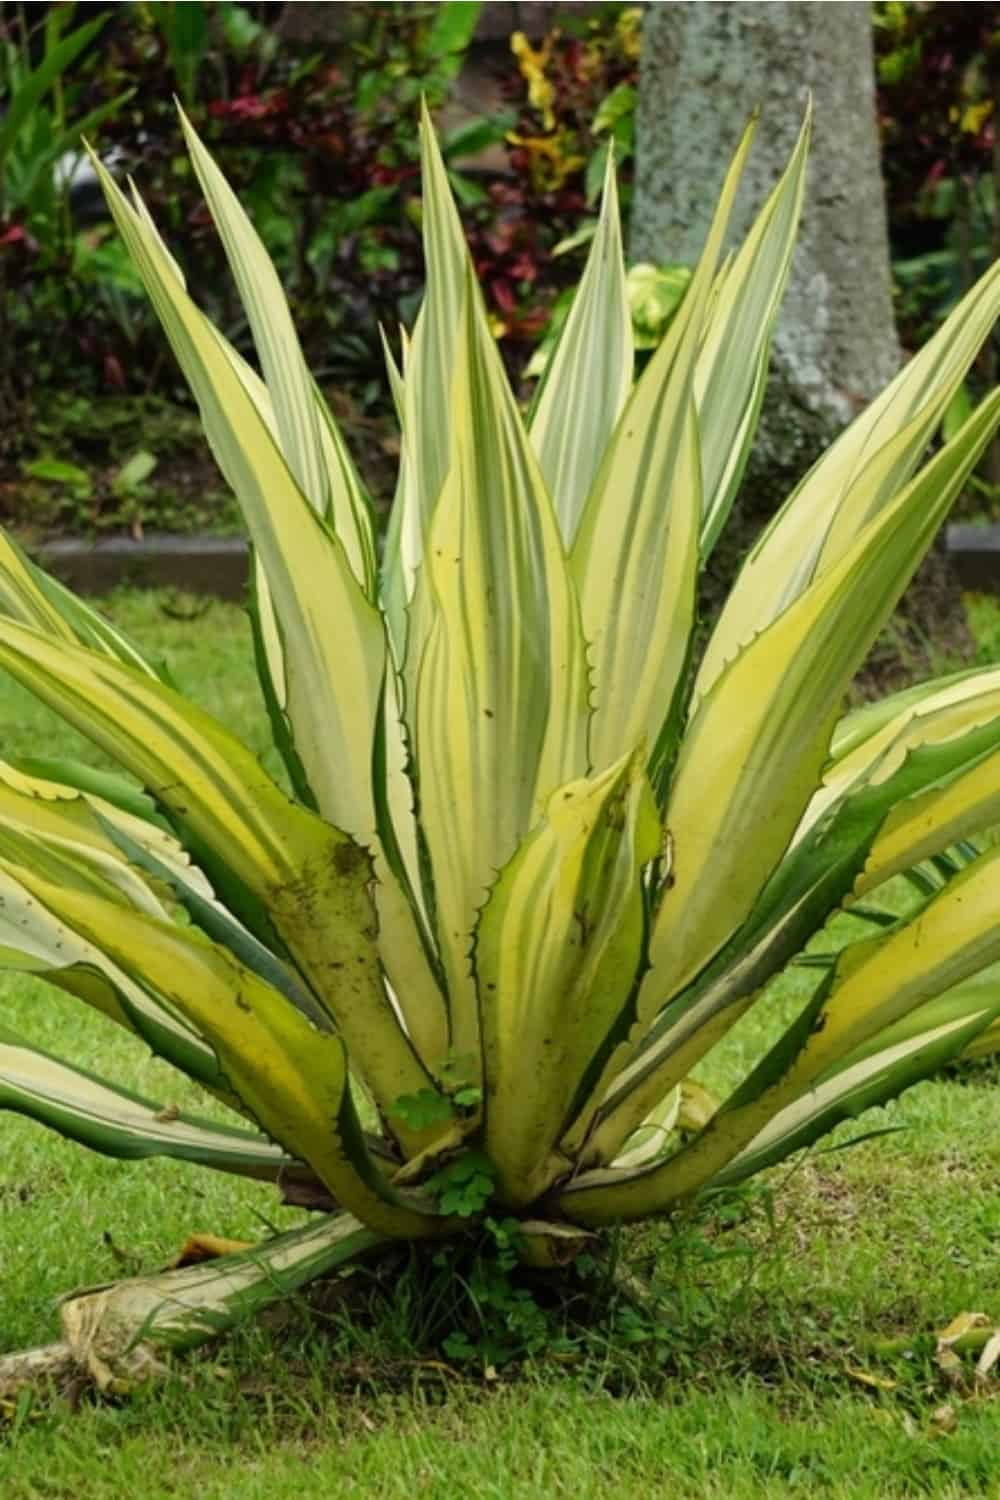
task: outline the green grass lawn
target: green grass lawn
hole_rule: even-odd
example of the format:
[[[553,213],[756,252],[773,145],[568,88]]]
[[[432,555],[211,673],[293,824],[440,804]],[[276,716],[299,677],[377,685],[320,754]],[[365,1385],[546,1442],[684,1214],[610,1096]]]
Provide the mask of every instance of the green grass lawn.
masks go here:
[[[5,1500],[198,1496],[200,1500],[281,1500],[296,1495],[407,1497],[690,1496],[735,1500],[800,1493],[848,1497],[1000,1495],[1000,1378],[975,1384],[972,1357],[950,1374],[935,1361],[933,1333],[961,1312],[978,1311],[1000,1325],[1000,1069],[991,1064],[923,1084],[866,1124],[904,1127],[846,1151],[825,1152],[776,1170],[716,1214],[636,1233],[620,1249],[661,1291],[653,1312],[621,1302],[535,1359],[494,1371],[447,1361],[424,1341],[414,1272],[403,1263],[378,1280],[363,1270],[319,1301],[296,1300],[267,1321],[179,1364],[167,1383],[122,1403],[59,1400],[23,1404],[0,1428],[0,1495]],[[161,1267],[192,1230],[245,1239],[301,1220],[267,1189],[177,1163],[123,1164],[93,1156],[15,1116],[3,1116],[0,1182],[0,1351],[45,1342],[57,1335],[56,1298],[74,1288]],[[238,610],[217,603],[193,620],[176,618],[157,595],[121,595],[107,605],[119,623],[168,659],[177,683],[265,753],[269,735],[252,672],[246,622]],[[174,1074],[125,1035],[69,998],[10,975],[2,980],[2,1019],[41,1044],[173,1105],[192,1102]],[[97,755],[12,686],[0,689],[4,753]],[[983,661],[1000,659],[1000,606],[978,598],[967,605]],[[730,1044],[741,1052],[759,1045],[772,1012],[794,1002],[786,988]],[[720,1056],[705,1079],[722,1084],[735,1058]]]

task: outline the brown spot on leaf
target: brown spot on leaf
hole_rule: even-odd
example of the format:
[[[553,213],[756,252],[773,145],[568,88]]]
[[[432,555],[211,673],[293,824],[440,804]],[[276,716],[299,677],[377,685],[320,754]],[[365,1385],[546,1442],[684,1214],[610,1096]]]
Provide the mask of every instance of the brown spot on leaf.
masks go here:
[[[366,862],[366,856],[363,850],[352,842],[345,842],[336,846],[333,857],[334,867],[339,875],[347,877],[357,872]]]

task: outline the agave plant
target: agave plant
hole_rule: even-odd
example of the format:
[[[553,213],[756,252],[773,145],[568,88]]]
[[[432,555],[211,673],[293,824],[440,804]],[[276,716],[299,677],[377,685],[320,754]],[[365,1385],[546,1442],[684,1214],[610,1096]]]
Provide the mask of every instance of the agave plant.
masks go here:
[[[519,1221],[520,1252],[534,1264],[559,1263],[606,1225],[667,1213],[702,1189],[739,1181],[940,1066],[1000,1014],[999,849],[967,841],[1000,817],[1000,668],[963,673],[843,716],[846,688],[1000,419],[996,392],[928,457],[941,418],[1000,310],[1000,266],[970,292],[943,328],[810,472],[753,548],[700,658],[694,648],[698,576],[731,506],[755,427],[801,204],[810,124],[739,251],[722,258],[727,220],[754,127],[739,145],[698,267],[670,330],[636,383],[613,175],[578,295],[526,418],[515,401],[491,336],[431,128],[422,129],[427,292],[399,367],[386,355],[402,432],[401,474],[383,553],[345,443],[305,366],[278,280],[244,212],[186,121],[191,156],[244,300],[262,376],[205,320],[140,199],[103,180],[116,222],[193,390],[221,471],[240,501],[252,542],[257,663],[287,781],[279,786],[226,726],[184,700],[135,646],[3,542],[0,665],[121,764],[127,779],[40,761],[0,765],[0,915],[3,964],[42,976],[128,1029],[235,1114],[227,1128],[139,1097],[0,1033],[0,1101],[105,1154],[170,1157],[274,1182],[291,1198],[323,1205],[321,1216],[254,1249],[76,1299],[63,1310],[69,1349],[106,1382],[158,1347],[188,1343],[339,1261],[399,1241],[467,1235],[485,1213]],[[788,964],[816,964],[812,998],[726,1101],[699,1119],[682,1106],[698,1067]],[[880,895],[900,871],[918,885],[918,904],[895,917]],[[866,920],[833,946],[822,931],[849,908]]]

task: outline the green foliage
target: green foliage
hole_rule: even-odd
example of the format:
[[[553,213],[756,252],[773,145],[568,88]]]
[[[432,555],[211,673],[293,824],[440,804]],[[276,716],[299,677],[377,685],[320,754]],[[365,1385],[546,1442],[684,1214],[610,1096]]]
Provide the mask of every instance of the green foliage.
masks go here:
[[[587,204],[593,204],[599,195],[611,149],[627,183],[635,144],[634,119],[637,101],[637,73],[641,12],[634,6],[602,5],[586,16],[567,17],[534,47],[521,31],[514,34],[511,44],[526,91],[514,140],[518,150],[513,162],[518,171],[526,166],[534,192],[561,191],[583,180]]]
[[[203,0],[190,0],[186,3],[180,3],[176,0],[147,0],[146,7],[164,37],[171,67],[179,86],[183,102],[188,105],[194,102],[198,73],[208,51],[209,35],[207,7]],[[242,9],[229,6],[226,10]]]
[[[898,324],[904,344],[912,349],[927,339],[974,281],[997,257],[1000,241],[996,204],[999,186],[995,138],[1000,109],[1000,19],[996,6],[956,7],[938,3],[916,4],[895,0],[874,8],[880,110]],[[971,482],[965,512],[994,514],[1000,504],[1000,451],[995,444],[980,472]],[[984,346],[970,381],[976,396],[997,381],[997,347],[995,334]]]
[[[470,1071],[471,1058],[456,1058],[453,1054],[444,1059],[438,1072],[449,1092],[443,1093],[430,1089],[423,1089],[413,1094],[399,1096],[393,1103],[392,1113],[417,1132],[459,1118],[476,1109],[482,1104],[482,1091],[479,1086],[465,1081]]]
[[[28,477],[68,487],[76,500],[88,500],[93,492],[91,480],[86,471],[73,464],[53,458],[44,457],[23,464],[23,471]]]
[[[80,55],[94,42],[107,21],[105,13],[69,31],[76,5],[52,7],[41,31],[43,50],[37,65],[32,62],[26,25],[22,12],[19,28],[11,23],[12,6],[5,6],[0,18],[0,101],[4,106],[0,127],[0,230],[14,217],[20,216],[30,233],[56,249],[65,231],[64,187],[53,179],[53,170],[61,155],[76,147],[82,132],[93,133],[133,95],[130,88],[99,107],[80,114],[74,107],[76,93],[67,74]]]
[[[186,409],[152,395],[144,397],[108,396],[98,400],[78,393],[53,397],[46,410],[38,413],[25,456],[18,463],[16,481],[0,488],[9,517],[30,540],[67,530],[82,536],[149,530],[230,534],[239,529],[239,512],[223,489],[204,447],[197,419]]]
[[[531,1288],[517,1278],[523,1236],[517,1219],[495,1219],[488,1216],[483,1220],[481,1242],[470,1252],[467,1247],[458,1258],[450,1247],[434,1256],[433,1265],[442,1278],[459,1281],[465,1305],[452,1295],[453,1317],[459,1323],[440,1340],[443,1353],[460,1364],[473,1361],[482,1370],[495,1372],[508,1364],[545,1353],[558,1353],[570,1346],[564,1334],[559,1333],[557,1315],[542,1305]]]
[[[630,268],[626,279],[634,345],[642,360],[662,341],[680,305],[691,278],[691,268],[677,263],[658,266],[640,262]],[[577,288],[568,288],[557,298],[543,336],[525,371],[525,376],[534,377],[542,375],[551,356],[573,304]],[[596,225],[590,224],[557,248],[557,253],[564,254],[591,243]]]
[[[998,101],[998,20],[995,6],[957,7],[941,3],[919,4],[890,0],[874,7],[881,131],[901,335],[910,348],[923,342],[991,260],[994,220],[993,139]]]
[[[44,90],[38,109],[8,111],[0,141],[0,272],[16,294],[4,300],[0,387],[7,431],[0,447],[30,458],[33,429],[49,403],[49,392],[151,394],[174,401],[184,398],[156,346],[153,319],[133,269],[106,221],[77,228],[67,209],[68,172],[76,167],[80,133],[116,151],[119,172],[142,171],[150,203],[172,228],[179,260],[196,275],[213,316],[222,327],[239,329],[242,316],[213,236],[206,235],[171,103],[174,93],[189,103],[251,207],[297,305],[307,344],[323,378],[348,376],[356,406],[383,408],[379,323],[394,329],[419,290],[419,200],[412,190],[417,149],[413,118],[421,94],[437,108],[459,70],[479,5],[364,5],[344,10],[344,34],[335,47],[284,42],[247,7],[236,4],[173,3],[111,7],[67,35],[74,6],[52,7],[45,25],[28,24],[13,4],[0,11],[10,88],[17,87],[25,108]],[[503,121],[482,120],[454,132],[448,156],[477,152],[502,139]],[[492,213],[476,180],[455,169],[453,179],[477,213]],[[43,65],[29,73],[27,58],[45,40]],[[58,176],[52,163],[68,153]]]
[[[449,1161],[447,1165],[426,1180],[426,1188],[436,1195],[441,1211],[446,1214],[455,1214],[462,1218],[469,1218],[480,1215],[490,1202],[496,1190],[496,1174],[491,1162],[483,1151],[470,1150]]]
[[[97,17],[101,38],[70,62],[58,90],[64,107],[76,99],[102,149],[113,144],[120,173],[141,173],[147,202],[168,229],[177,260],[196,277],[209,315],[249,354],[240,311],[215,239],[206,229],[169,102],[173,93],[185,100],[250,210],[293,301],[306,350],[321,381],[347,387],[362,464],[379,501],[389,503],[393,439],[382,373],[379,324],[391,332],[413,318],[422,283],[414,114],[421,94],[434,109],[452,88],[476,20],[476,4],[351,6],[334,56],[327,43],[294,43],[261,22],[256,6],[217,4],[138,4],[116,7]],[[586,164],[555,193],[537,186],[526,152],[512,137],[545,135],[513,56],[500,87],[509,100],[497,115],[456,125],[441,142],[508,367],[522,371],[556,296],[574,277],[573,267],[552,257],[552,249],[592,208],[611,136],[627,194],[637,63],[635,8],[602,4],[581,20],[570,18],[552,42],[548,63],[561,130],[579,139]],[[186,396],[158,349],[151,312],[127,257],[106,221],[75,228],[60,199],[54,218],[42,204],[44,172],[32,192],[33,209],[59,232],[44,241],[18,215],[0,254],[13,297],[6,299],[6,384],[0,394],[8,418],[0,444],[0,485],[49,448],[35,436],[55,398],[135,394],[183,404]],[[23,495],[23,522],[32,528],[39,497],[47,525],[184,527],[198,510],[162,467],[150,493],[128,512],[104,501],[105,476],[91,474],[99,503],[77,517],[65,502],[69,492]],[[78,449],[58,456],[90,470],[90,454]],[[59,6],[64,31],[70,8]]]
[[[73,257],[73,231],[68,202],[71,171],[83,132],[95,139],[110,120],[124,108],[134,93],[132,86],[120,89],[97,103],[88,100],[79,75],[106,24],[109,14],[100,12],[74,28],[77,6],[73,3],[48,7],[43,21],[32,30],[24,7],[0,4],[0,420],[16,434],[25,426],[19,398],[32,374],[25,369],[22,338],[27,314],[42,314],[46,339],[31,342],[48,345],[49,354],[59,343],[56,319],[66,303],[61,282]],[[16,435],[0,441],[0,451],[18,444]],[[39,272],[53,283],[34,287]]]
[[[450,1099],[431,1089],[424,1089],[412,1094],[399,1096],[393,1105],[393,1114],[415,1131],[421,1131],[436,1124],[451,1120],[455,1112]]]
[[[495,220],[467,224],[472,252],[491,309],[493,330],[502,339],[508,367],[517,372],[542,330],[554,331],[575,281],[571,264],[559,257],[567,243],[586,243],[596,226],[591,213],[599,196],[612,145],[627,222],[634,154],[634,117],[638,76],[639,9],[626,4],[591,5],[586,15],[560,15],[559,24],[534,44],[518,31],[510,41],[518,72],[504,87],[517,118],[505,137],[510,172],[489,190],[498,210]]]

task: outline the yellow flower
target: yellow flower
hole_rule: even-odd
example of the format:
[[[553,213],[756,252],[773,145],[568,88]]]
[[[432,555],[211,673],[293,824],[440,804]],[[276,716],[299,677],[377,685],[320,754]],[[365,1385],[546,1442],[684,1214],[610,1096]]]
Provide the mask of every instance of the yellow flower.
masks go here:
[[[638,59],[640,51],[641,13],[640,7],[629,7],[621,12],[616,25],[616,30],[620,46],[625,57],[633,60]]]
[[[563,130],[552,136],[522,136],[514,132],[507,133],[507,141],[528,151],[533,188],[540,191],[556,190],[562,187],[566,179],[585,164],[585,157],[572,151],[573,137],[569,131]]]
[[[556,33],[550,33],[539,48],[533,48],[523,32],[517,31],[511,37],[511,49],[517,59],[520,72],[528,84],[529,103],[542,115],[544,128],[551,131],[555,126],[555,118],[553,110],[554,88],[544,72],[550,56],[552,43]]]
[[[991,99],[979,103],[967,105],[961,115],[960,128],[964,133],[978,134],[984,122],[991,114],[993,107]]]

